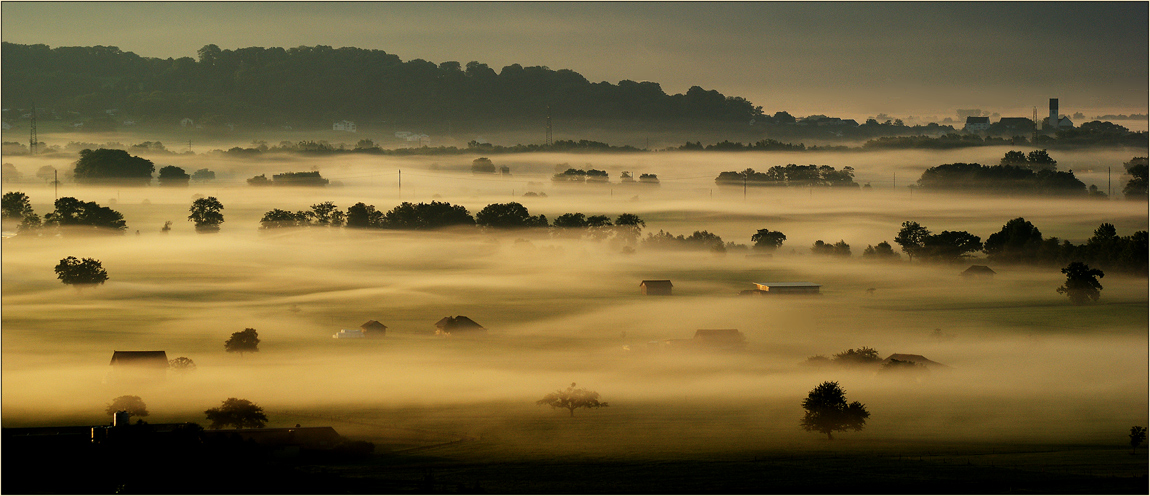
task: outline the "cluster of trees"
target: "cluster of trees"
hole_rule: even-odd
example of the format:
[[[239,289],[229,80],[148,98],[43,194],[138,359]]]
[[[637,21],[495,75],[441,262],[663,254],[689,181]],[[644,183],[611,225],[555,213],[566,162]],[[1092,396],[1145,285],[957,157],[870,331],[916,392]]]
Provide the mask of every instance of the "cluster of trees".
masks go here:
[[[54,202],[55,210],[45,215],[43,222],[33,210],[27,195],[21,192],[8,192],[0,200],[0,215],[6,220],[19,222],[18,232],[34,233],[42,227],[66,228],[69,232],[102,232],[122,234],[127,227],[122,214],[112,209],[101,206],[93,202],[85,202],[72,197],[61,197]]]
[[[312,226],[331,227],[343,227],[347,216],[331,201],[310,205],[310,210],[302,210],[294,212],[280,209],[274,209],[266,213],[260,221],[261,229],[266,229],[292,227],[308,227]]]
[[[1130,178],[1123,189],[1124,196],[1127,200],[1136,201],[1147,201],[1148,169],[1150,162],[1147,157],[1135,157],[1123,164],[1126,171]]]
[[[984,248],[980,237],[965,231],[943,231],[935,235],[928,229],[913,221],[905,221],[894,240],[908,256],[912,262],[915,257],[926,260],[939,261],[957,261],[971,253],[980,251]]]
[[[721,172],[715,180],[716,184],[723,186],[743,185],[756,186],[824,187],[860,187],[854,180],[854,168],[847,166],[838,171],[833,167],[825,165],[819,166],[789,164],[785,166],[773,166],[765,172],[758,172],[753,169],[749,168],[741,172],[731,171]]]
[[[226,129],[229,123],[295,122],[299,120],[381,120],[410,123],[451,121],[457,129],[469,123],[540,121],[549,106],[552,113],[570,119],[620,119],[650,121],[696,120],[741,123],[763,116],[761,108],[744,99],[693,86],[683,94],[667,95],[656,82],[593,83],[574,71],[510,64],[498,72],[476,60],[463,65],[452,60],[438,64],[419,59],[405,61],[384,51],[323,46],[287,48],[252,47],[228,50],[209,44],[197,51],[197,58],[156,59],[143,57],[111,47],[50,47],[43,45],[23,45],[2,43],[3,105],[15,109],[25,102],[36,101],[39,105],[101,116],[108,107],[136,117],[176,119],[190,117],[206,129]]]
[[[92,286],[103,284],[109,277],[99,260],[88,258],[80,259],[70,256],[62,260],[53,269],[62,283],[79,287]]]
[[[695,231],[689,236],[680,235],[676,236],[661,230],[657,233],[649,233],[643,241],[643,248],[670,250],[708,251],[718,254],[725,253],[730,250],[738,250],[742,251],[749,250],[749,246],[732,242],[724,243],[720,236],[706,231]]]
[[[247,184],[253,186],[296,186],[319,187],[329,185],[329,180],[321,177],[319,171],[313,171],[309,172],[287,172],[273,175],[271,181],[263,174],[247,179]]]
[[[861,347],[858,349],[848,349],[828,357],[824,355],[815,355],[807,358],[805,364],[815,366],[832,365],[848,367],[855,367],[879,364],[883,360],[875,349],[868,347]]]
[[[787,143],[765,137],[764,139],[744,145],[740,142],[731,142],[727,140],[720,142],[703,146],[699,141],[693,143],[687,142],[683,145],[668,150],[689,151],[804,151],[808,148],[802,143],[797,144]]]
[[[948,149],[983,146],[998,146],[1024,144],[1042,145],[1059,147],[1080,146],[1119,146],[1135,148],[1146,148],[1150,134],[1144,131],[1131,133],[1127,128],[1109,122],[1093,121],[1072,129],[1060,130],[1051,135],[1043,134],[1032,140],[1023,134],[1009,137],[960,133],[951,131],[939,136],[930,136],[925,133],[917,133],[907,136],[883,136],[872,139],[863,144],[863,149]]]
[[[823,255],[845,257],[850,257],[851,255],[850,245],[841,240],[833,244],[823,242],[822,240],[818,240],[811,246],[811,253],[817,255]]]
[[[1108,270],[1136,274],[1147,274],[1148,231],[1138,231],[1128,236],[1118,236],[1115,226],[1109,223],[1102,223],[1084,245],[1077,245],[1054,237],[1044,238],[1040,230],[1030,222],[1020,217],[1006,222],[1001,230],[989,236],[984,246],[989,262],[1043,265],[1061,265],[1073,262],[1082,262]]]
[[[953,163],[932,167],[924,171],[917,183],[921,189],[978,192],[1011,195],[1026,194],[1071,196],[1087,194],[1088,190],[1085,184],[1074,176],[1073,172],[1061,172],[1051,169],[1032,170],[1029,166],[1023,167],[1008,165],[986,166],[975,163]]]
[[[1008,151],[1000,161],[999,166],[1010,166],[1028,168],[1036,171],[1057,169],[1057,161],[1052,158],[1045,149],[1032,151],[1026,154],[1020,151]]]

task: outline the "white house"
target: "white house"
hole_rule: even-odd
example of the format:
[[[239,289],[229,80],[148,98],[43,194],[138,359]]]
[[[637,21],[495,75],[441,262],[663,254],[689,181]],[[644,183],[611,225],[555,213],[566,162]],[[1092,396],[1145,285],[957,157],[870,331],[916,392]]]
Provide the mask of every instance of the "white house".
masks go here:
[[[357,129],[356,125],[353,121],[344,120],[334,123],[332,127],[333,131],[339,131],[350,132],[355,133]]]
[[[364,338],[366,333],[361,329],[342,329],[339,333],[333,334],[332,338],[339,339],[351,339]]]
[[[989,117],[984,117],[968,116],[964,127],[964,131],[969,132],[983,132],[988,130],[990,126]]]

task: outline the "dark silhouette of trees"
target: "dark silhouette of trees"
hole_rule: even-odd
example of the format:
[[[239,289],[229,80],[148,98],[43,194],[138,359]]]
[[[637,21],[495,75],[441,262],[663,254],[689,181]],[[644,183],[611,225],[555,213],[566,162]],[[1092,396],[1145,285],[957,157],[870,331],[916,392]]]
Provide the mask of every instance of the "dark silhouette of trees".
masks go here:
[[[874,364],[883,361],[875,349],[867,347],[860,347],[858,350],[850,349],[833,355],[831,359],[836,365],[854,366],[858,366]]]
[[[643,242],[644,247],[658,249],[703,251],[708,250],[718,254],[726,253],[726,246],[720,236],[706,231],[695,231],[689,236],[680,235],[676,236],[661,230],[657,233],[649,233]]]
[[[109,415],[113,415],[120,411],[127,411],[131,416],[142,417],[149,415],[146,405],[139,396],[129,395],[125,395],[114,398],[104,411]]]
[[[1038,228],[1023,218],[1019,217],[1008,221],[999,232],[990,235],[984,245],[984,249],[991,261],[1018,261],[1032,255],[1042,244],[1042,235]]]
[[[923,238],[922,246],[920,250],[920,256],[925,259],[927,258],[940,261],[958,261],[969,253],[980,251],[984,248],[979,237],[964,231],[942,231],[941,233],[929,235]]]
[[[211,423],[209,429],[221,429],[231,425],[237,429],[250,428],[263,428],[268,420],[261,407],[245,399],[238,399],[233,397],[223,401],[220,407],[208,409],[204,412]]]
[[[45,216],[44,225],[74,228],[85,227],[122,234],[126,227],[122,214],[109,208],[101,206],[93,202],[84,202],[71,197],[62,197],[55,201],[55,210]]]
[[[866,420],[870,415],[863,404],[857,401],[848,404],[845,398],[845,394],[837,382],[828,381],[821,384],[812,390],[802,402],[802,406],[806,412],[800,424],[807,431],[815,431],[827,434],[829,440],[833,440],[832,432],[850,429],[859,431],[864,428]]]
[[[107,272],[102,266],[101,262],[92,258],[85,258],[81,260],[74,257],[70,256],[62,260],[54,269],[61,282],[65,284],[80,286],[87,286],[103,284],[109,278]]]
[[[87,149],[80,151],[80,159],[75,163],[74,172],[74,178],[79,183],[85,184],[116,183],[128,185],[145,185],[150,184],[155,167],[151,161],[143,158],[130,155],[124,150],[99,148],[95,150]]]
[[[211,181],[215,179],[215,172],[205,168],[195,171],[191,176],[191,180],[199,182],[204,182]]]
[[[1132,450],[1132,455],[1136,454],[1136,448],[1142,444],[1147,438],[1147,428],[1139,426],[1132,426],[1129,435],[1130,443]]]
[[[242,358],[244,352],[259,352],[258,346],[260,342],[257,331],[252,328],[246,328],[245,330],[233,333],[224,345],[227,352],[239,352]]]
[[[316,225],[323,226],[339,227],[343,225],[345,218],[344,213],[331,201],[310,205],[314,220]]]
[[[768,229],[759,229],[756,233],[751,236],[751,241],[755,242],[754,249],[765,251],[774,251],[780,247],[786,239],[786,235],[778,231],[772,231]]]
[[[197,367],[193,360],[187,357],[178,357],[173,359],[169,360],[169,369],[181,374],[185,374],[194,371]]]
[[[590,408],[609,407],[608,403],[599,401],[600,394],[596,392],[581,388],[576,389],[576,383],[572,383],[570,387],[549,394],[536,402],[539,405],[548,405],[553,408],[565,408],[569,410],[571,418],[574,416],[574,411],[578,408]]]
[[[894,252],[890,243],[884,241],[874,246],[868,245],[863,254],[863,258],[878,259],[898,259],[899,257],[898,253]]]
[[[1073,262],[1060,271],[1067,276],[1066,282],[1055,291],[1061,294],[1065,294],[1074,305],[1081,305],[1092,301],[1096,302],[1100,297],[1100,290],[1103,288],[1096,278],[1104,277],[1104,273],[1100,270],[1092,268],[1082,262]]]
[[[1039,171],[1045,170],[1054,171],[1057,167],[1057,161],[1050,157],[1046,149],[1034,150],[1027,154],[1027,163],[1032,170]]]
[[[329,180],[321,177],[319,171],[311,171],[307,172],[287,172],[273,175],[271,185],[276,186],[291,186],[314,187],[321,187],[329,184]]]
[[[496,168],[492,161],[485,157],[480,157],[473,160],[471,167],[472,172],[476,174],[493,174],[496,172]]]
[[[33,210],[28,196],[21,192],[9,192],[0,197],[0,215],[4,219],[22,220],[29,215],[33,215]]]
[[[1001,195],[1053,195],[1072,196],[1085,195],[1087,191],[1086,185],[1076,178],[1072,172],[1058,172],[1051,168],[1035,170],[1013,166],[983,166],[979,164],[954,163],[932,167],[924,171],[918,182],[918,186],[927,190],[946,190],[991,193]]]
[[[348,208],[346,216],[346,226],[350,228],[355,228],[359,229],[366,228],[378,228],[382,227],[384,214],[376,210],[374,206],[360,202]]]
[[[1147,201],[1148,195],[1148,164],[1150,164],[1147,157],[1134,157],[1130,161],[1123,164],[1127,174],[1131,176],[1123,189],[1124,196],[1127,200],[1138,201]]]
[[[413,204],[405,201],[383,215],[383,228],[394,229],[423,230],[465,225],[470,226],[475,225],[475,220],[470,214],[465,207],[444,202],[433,202]]]
[[[260,221],[261,229],[270,229],[292,227],[305,227],[309,225],[314,217],[314,213],[307,211],[301,211],[295,212],[279,209],[275,209],[266,212]]]
[[[166,166],[159,169],[158,182],[160,186],[187,187],[191,178],[182,168],[174,166]]]
[[[908,256],[911,261],[923,251],[924,243],[925,239],[932,234],[930,231],[916,222],[912,221],[906,221],[902,224],[902,228],[894,239],[894,240]]]
[[[219,224],[225,221],[221,211],[225,208],[215,197],[199,198],[193,202],[189,210],[190,214],[188,220],[194,222],[196,231],[202,233],[212,233],[220,231]]]
[[[642,230],[645,226],[645,222],[635,214],[623,213],[618,216],[614,222],[615,230],[615,236],[626,244],[631,244],[638,240],[642,233]]]
[[[723,186],[777,186],[800,187],[846,187],[859,188],[859,184],[854,181],[854,169],[849,166],[837,170],[833,167],[825,165],[820,166],[812,165],[801,166],[794,164],[790,164],[783,166],[773,166],[765,172],[757,172],[753,169],[747,169],[741,172],[731,171],[721,172],[715,179],[716,184]]]
[[[849,244],[842,240],[833,244],[826,243],[821,240],[817,240],[811,247],[811,253],[818,255],[826,255],[844,257],[850,257],[851,255]]]
[[[482,227],[501,229],[535,227],[548,227],[548,222],[545,216],[531,216],[527,208],[516,202],[489,204],[475,215],[476,224]]]
[[[1026,154],[1020,151],[1012,151],[1007,152],[999,164],[1001,166],[1006,166],[1025,167],[1028,163]]]

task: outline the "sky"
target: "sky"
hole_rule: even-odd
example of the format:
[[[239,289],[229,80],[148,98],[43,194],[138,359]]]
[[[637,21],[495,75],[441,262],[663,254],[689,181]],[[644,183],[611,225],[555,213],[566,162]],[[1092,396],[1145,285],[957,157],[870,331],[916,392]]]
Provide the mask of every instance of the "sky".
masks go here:
[[[1150,3],[1134,2],[447,2],[2,2],[0,39],[7,42],[56,46],[109,45],[147,57],[193,57],[203,45],[215,44],[222,48],[322,45],[385,50],[407,60],[482,62],[497,70],[513,63],[577,71],[592,82],[655,81],[669,94],[682,93],[694,85],[749,99],[769,113],[784,110],[796,115],[956,117],[956,109],[981,109],[1006,116],[1030,116],[1033,106],[1046,115],[1049,98],[1059,98],[1063,114],[1147,113],[1150,81]]]

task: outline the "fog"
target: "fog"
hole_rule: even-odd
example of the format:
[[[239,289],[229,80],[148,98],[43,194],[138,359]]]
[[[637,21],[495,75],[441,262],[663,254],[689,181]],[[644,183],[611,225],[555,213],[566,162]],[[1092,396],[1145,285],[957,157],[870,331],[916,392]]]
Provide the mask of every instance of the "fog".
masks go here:
[[[944,152],[852,153],[746,153],[542,154],[490,156],[497,166],[510,166],[512,177],[471,175],[471,156],[286,158],[260,161],[190,156],[156,157],[155,164],[217,170],[216,182],[175,189],[61,186],[58,192],[123,212],[129,228],[125,236],[14,237],[3,241],[3,419],[6,426],[107,422],[103,410],[116,395],[140,395],[156,421],[204,422],[202,411],[229,397],[246,398],[266,408],[272,426],[298,423],[292,412],[332,412],[364,422],[387,417],[389,425],[496,436],[527,451],[545,435],[522,425],[565,416],[533,401],[572,382],[600,392],[611,408],[575,413],[579,423],[598,425],[625,451],[653,442],[668,449],[753,443],[784,446],[815,436],[799,429],[800,400],[821,381],[834,380],[873,413],[865,431],[846,436],[955,442],[1004,440],[1070,442],[1118,439],[1129,426],[1147,422],[1147,279],[1107,274],[1099,306],[1074,307],[1053,290],[1065,280],[1056,268],[998,267],[994,281],[970,283],[957,275],[970,264],[872,263],[859,256],[867,245],[892,242],[903,220],[914,220],[934,231],[966,230],[985,239],[1010,219],[1023,216],[1048,235],[1083,243],[1101,222],[1112,222],[1122,236],[1147,228],[1146,204],[1136,202],[930,194],[906,188],[928,167],[951,162],[996,163],[1007,149],[987,148]],[[259,230],[259,218],[270,209],[301,210],[331,200],[343,210],[360,200],[386,212],[401,201],[463,204],[473,215],[489,203],[519,201],[534,214],[638,215],[647,222],[643,233],[708,231],[742,245],[760,228],[782,231],[788,239],[772,257],[746,257],[746,252],[669,252],[642,247],[627,255],[616,242],[552,237],[541,231],[363,231],[327,228]],[[841,191],[747,188],[715,186],[718,172],[789,164],[851,166],[868,189]],[[866,346],[879,352],[920,354],[951,368],[916,377],[804,365],[806,358]],[[160,383],[127,385],[106,380],[112,350],[160,350],[195,360],[198,370]],[[1058,167],[1106,190],[1106,167],[1113,167],[1114,191],[1128,152],[1057,152]],[[738,352],[659,349],[648,342],[690,338],[703,328],[738,328],[749,344]],[[103,286],[79,289],[60,284],[51,268],[66,256],[99,258],[111,278]],[[248,187],[248,176],[314,169],[337,185],[321,188]],[[219,198],[226,219],[218,234],[196,234],[185,218],[196,194]],[[812,281],[823,285],[819,297],[740,297],[737,293],[765,281]],[[549,177],[560,163],[609,171],[613,185],[553,186]],[[486,338],[434,337],[436,320],[464,314],[489,329]],[[239,356],[222,349],[227,336],[250,327],[259,331],[260,351]],[[4,186],[28,194],[37,214],[49,212],[54,193],[50,186],[29,182]],[[331,335],[372,319],[389,326],[381,339],[336,340]],[[810,255],[814,240],[849,242],[854,256],[845,260]],[[647,297],[638,291],[643,279],[672,279],[674,297]],[[57,158],[7,158],[28,178],[42,165],[69,168]],[[659,174],[659,187],[618,185],[621,171]],[[382,442],[388,435],[360,426],[351,431]]]

